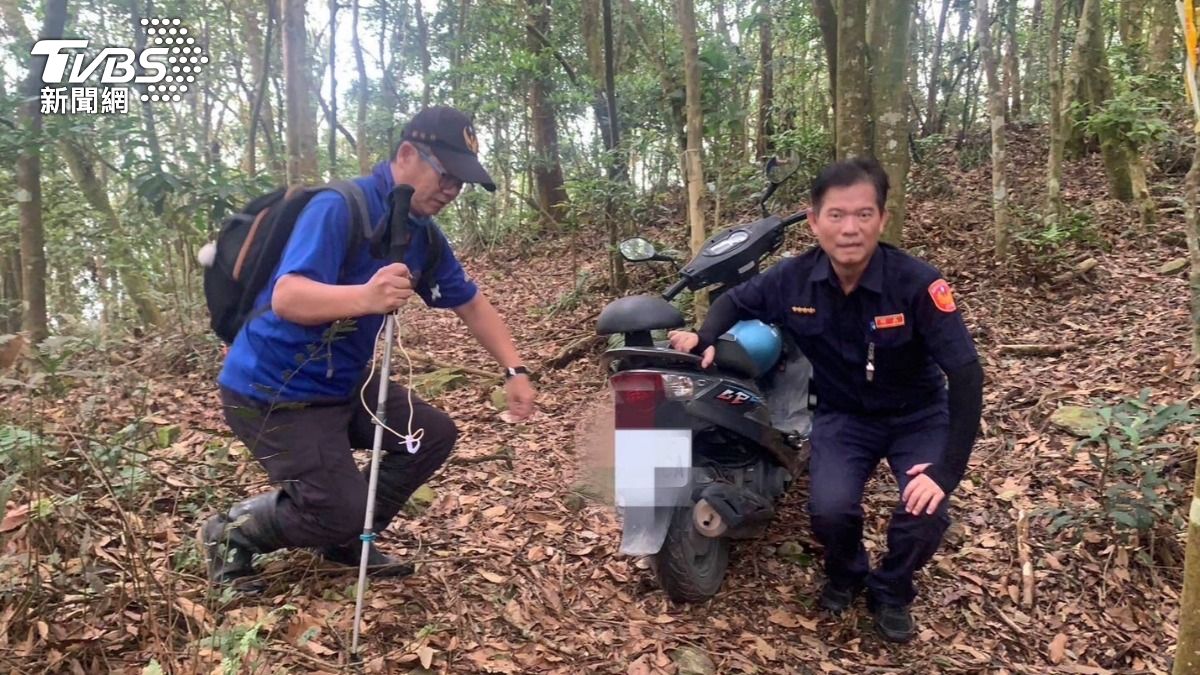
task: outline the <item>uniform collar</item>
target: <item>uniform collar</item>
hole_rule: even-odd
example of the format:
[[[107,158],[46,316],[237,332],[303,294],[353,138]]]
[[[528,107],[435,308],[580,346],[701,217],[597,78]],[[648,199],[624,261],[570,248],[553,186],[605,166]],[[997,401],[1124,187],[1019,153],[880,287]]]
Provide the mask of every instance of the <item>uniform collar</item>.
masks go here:
[[[858,286],[876,293],[882,293],[884,265],[884,244],[880,243],[877,247],[861,277]],[[840,285],[832,268],[831,258],[822,250],[820,254],[820,259],[810,277],[810,282],[818,282],[825,281],[839,287]]]

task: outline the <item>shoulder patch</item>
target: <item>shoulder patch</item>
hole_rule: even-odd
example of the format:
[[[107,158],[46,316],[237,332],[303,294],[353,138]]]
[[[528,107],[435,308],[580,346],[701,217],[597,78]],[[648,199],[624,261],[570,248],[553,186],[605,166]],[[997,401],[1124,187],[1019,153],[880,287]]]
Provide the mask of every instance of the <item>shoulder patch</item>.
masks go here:
[[[948,313],[956,311],[956,305],[949,284],[943,279],[940,278],[928,286],[928,291],[935,305],[940,311]]]

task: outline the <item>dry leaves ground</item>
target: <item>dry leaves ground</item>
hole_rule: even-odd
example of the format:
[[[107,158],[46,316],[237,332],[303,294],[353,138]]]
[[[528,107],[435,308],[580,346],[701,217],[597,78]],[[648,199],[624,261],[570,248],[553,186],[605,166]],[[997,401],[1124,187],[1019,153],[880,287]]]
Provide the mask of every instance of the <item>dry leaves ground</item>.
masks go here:
[[[1160,264],[1184,254],[1178,177],[1162,177],[1155,192],[1166,212],[1159,226],[1138,226],[1122,206],[1104,201],[1103,174],[1093,160],[1070,164],[1066,188],[1072,208],[1092,211],[1099,242],[1066,244],[1069,254],[1055,263],[996,266],[990,260],[990,181],[986,167],[960,171],[947,155],[937,168],[916,166],[906,234],[908,246],[938,264],[952,284],[984,359],[987,375],[984,431],[951,513],[957,522],[940,553],[919,578],[919,639],[901,648],[877,639],[862,605],[841,618],[826,617],[813,606],[821,578],[804,511],[804,481],[793,489],[768,537],[736,546],[727,583],[717,598],[700,606],[673,606],[656,587],[646,561],[617,556],[619,524],[593,484],[605,454],[604,381],[592,350],[560,370],[540,369],[540,410],[528,424],[504,424],[492,398],[495,381],[470,373],[432,399],[453,414],[463,432],[456,460],[432,481],[431,500],[392,526],[384,546],[422,563],[416,577],[370,584],[365,625],[366,673],[720,673],[1009,672],[1100,673],[1167,672],[1178,626],[1181,540],[1170,526],[1126,543],[1102,520],[1050,532],[1048,508],[1098,509],[1098,470],[1048,418],[1062,404],[1114,403],[1149,387],[1155,404],[1190,399],[1197,393],[1188,354],[1189,317],[1185,276],[1158,274]],[[207,593],[191,538],[202,516],[264,486],[262,473],[226,435],[213,385],[220,355],[206,336],[150,336],[68,357],[35,391],[9,383],[5,388],[4,472],[21,466],[0,530],[0,665],[14,672],[338,672],[345,669],[353,610],[354,572],[325,571],[306,551],[275,553],[264,561],[272,591],[259,600]],[[519,260],[498,253],[468,257],[466,265],[508,319],[530,364],[542,364],[591,333],[604,296],[572,292],[579,270],[606,276],[599,238],[543,242]],[[403,312],[405,346],[447,363],[495,369],[450,315],[413,306]],[[1035,134],[1024,133],[1012,142],[1016,198],[1028,208],[1040,200],[1042,150]],[[868,489],[868,549],[878,554],[895,489],[883,470]],[[1158,450],[1174,479],[1189,484],[1196,448],[1185,426],[1162,439],[1175,446]],[[1065,343],[1057,356],[1003,355],[1000,344]],[[1053,285],[1047,279],[1089,255],[1100,264],[1084,277]],[[1026,543],[1034,577],[1032,604],[1024,603],[1020,556]],[[655,271],[639,267],[633,280],[649,288]],[[1029,513],[1028,537],[1016,534],[1020,512]],[[796,232],[789,246],[798,251],[810,238]],[[682,247],[682,237],[652,232]],[[403,358],[394,373],[407,380]],[[37,435],[14,437],[14,426]]]

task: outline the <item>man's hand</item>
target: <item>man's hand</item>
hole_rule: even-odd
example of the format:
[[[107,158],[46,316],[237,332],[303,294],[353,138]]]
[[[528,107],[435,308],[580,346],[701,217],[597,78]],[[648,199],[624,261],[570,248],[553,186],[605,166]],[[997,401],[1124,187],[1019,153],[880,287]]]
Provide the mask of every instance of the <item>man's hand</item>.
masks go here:
[[[906,472],[908,476],[915,476],[907,485],[902,495],[902,499],[905,503],[907,512],[912,515],[933,514],[941,502],[945,497],[945,493],[937,483],[923,473],[932,464],[928,463],[921,463],[914,466]]]
[[[699,345],[699,335],[693,332],[683,331],[670,331],[668,335],[670,347],[676,350],[688,353],[691,353]],[[701,367],[706,368],[710,366],[715,358],[715,347],[711,346],[703,351]]]
[[[414,293],[410,272],[406,265],[399,263],[392,263],[378,270],[367,283],[361,286],[362,292],[363,314],[387,314],[396,310],[403,306]]]
[[[505,392],[508,409],[514,421],[525,420],[533,411],[533,406],[536,396],[536,392],[531,383],[530,379],[527,375],[519,374],[508,379],[505,384]]]

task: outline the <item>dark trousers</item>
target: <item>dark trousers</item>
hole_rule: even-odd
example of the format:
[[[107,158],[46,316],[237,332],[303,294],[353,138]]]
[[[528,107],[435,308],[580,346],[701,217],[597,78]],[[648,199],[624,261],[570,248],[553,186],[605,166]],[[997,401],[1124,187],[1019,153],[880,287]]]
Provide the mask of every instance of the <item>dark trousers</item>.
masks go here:
[[[248,448],[283,494],[275,511],[287,546],[308,547],[345,544],[362,532],[366,509],[369,465],[360,472],[355,463],[351,449],[372,449],[376,425],[360,402],[357,388],[352,402],[336,405],[300,404],[278,404],[269,408],[222,387],[221,394],[226,420],[233,432]],[[412,395],[413,431],[424,429],[418,452],[410,454],[401,438],[385,429],[374,513],[374,532],[384,530],[413,492],[444,464],[455,444],[458,432],[450,416]],[[409,397],[405,387],[389,383],[386,425],[403,434],[408,433]],[[372,413],[377,405],[379,374],[368,384],[365,398]]]
[[[902,494],[911,479],[906,472],[916,464],[940,461],[949,424],[945,402],[914,413],[892,417],[870,417],[845,413],[820,411],[815,415],[812,433],[810,511],[813,533],[825,550],[826,573],[830,581],[840,588],[865,585],[878,601],[889,604],[908,605],[917,596],[912,577],[936,552],[950,520],[947,514],[948,499],[944,499],[934,515],[908,515],[901,500],[893,511],[887,533],[888,549],[878,568],[872,571],[862,540],[863,520],[862,499],[866,483],[881,459],[886,459]]]

